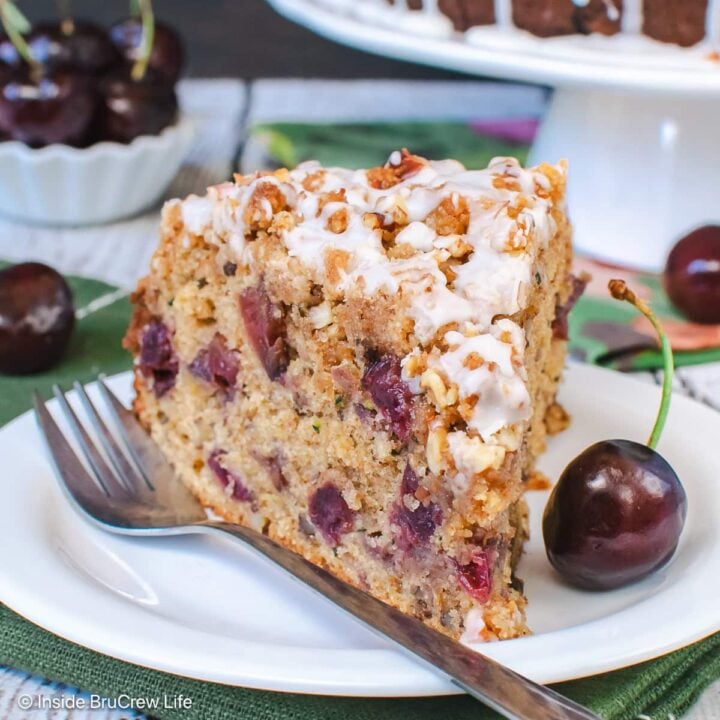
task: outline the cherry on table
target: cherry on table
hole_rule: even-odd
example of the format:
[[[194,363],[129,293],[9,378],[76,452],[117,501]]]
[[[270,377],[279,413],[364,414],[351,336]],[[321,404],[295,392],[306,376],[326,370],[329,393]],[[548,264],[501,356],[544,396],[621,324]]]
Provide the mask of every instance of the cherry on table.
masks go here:
[[[63,356],[73,331],[75,319],[72,292],[64,279],[58,272],[44,264],[32,262],[15,265],[0,271],[0,374],[30,374],[45,371],[54,366]]]
[[[664,273],[664,283],[666,291],[674,305],[689,319],[698,323],[709,324],[720,323],[720,226],[708,225],[695,230],[680,240],[674,247],[668,257]]]
[[[169,83],[174,84],[180,77],[185,61],[185,54],[182,40],[177,32],[170,26],[162,22],[156,21],[154,29],[154,41],[148,64],[150,68],[162,75]],[[141,41],[143,30],[142,21],[138,18],[129,18],[118,22],[111,27],[109,33],[113,43],[122,56],[130,63],[134,63],[138,61],[141,51]]]
[[[157,135],[164,129],[176,122],[178,115],[178,103],[174,88],[166,82],[164,78],[148,68],[141,80],[132,77],[132,68],[125,67],[112,73],[102,81],[100,86],[101,106],[100,113],[103,139],[127,144],[137,137],[144,135]]]
[[[4,135],[9,139],[18,140],[32,147],[41,147],[55,143],[82,145],[86,142],[96,107],[95,97],[84,78],[68,73],[59,73],[34,79],[29,72],[7,78],[0,86],[0,135]]]
[[[670,404],[673,368],[673,357],[667,337],[653,313],[622,281],[612,280],[609,287],[614,298],[630,302],[648,317],[660,335],[664,361],[664,377],[662,399],[656,422],[647,445],[627,440],[606,440],[590,446],[566,467],[549,498],[543,518],[543,532],[548,559],[565,580],[578,587],[594,590],[605,590],[620,587],[641,579],[668,562],[676,550],[687,514],[687,499],[681,481],[669,463],[655,450],[664,426]]]

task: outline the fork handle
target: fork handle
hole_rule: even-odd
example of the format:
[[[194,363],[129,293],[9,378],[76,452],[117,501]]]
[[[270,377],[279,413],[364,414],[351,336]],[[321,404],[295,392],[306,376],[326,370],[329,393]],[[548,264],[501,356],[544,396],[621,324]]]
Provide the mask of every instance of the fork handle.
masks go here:
[[[281,546],[260,533],[244,527],[222,522],[207,521],[197,528],[230,535],[283,568],[295,578],[344,610],[381,636],[394,642],[407,654],[445,675],[452,683],[503,715],[514,720],[599,720],[598,716],[567,698],[522,676],[491,659],[456,642],[419,621],[382,602],[365,592],[341,580],[295,553]]]

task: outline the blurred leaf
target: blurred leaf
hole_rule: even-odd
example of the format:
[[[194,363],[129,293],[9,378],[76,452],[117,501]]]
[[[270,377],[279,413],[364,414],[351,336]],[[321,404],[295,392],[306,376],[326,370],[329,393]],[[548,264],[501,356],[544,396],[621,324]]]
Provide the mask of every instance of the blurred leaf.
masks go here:
[[[485,167],[492,158],[500,155],[515,156],[522,162],[526,160],[528,149],[525,144],[515,144],[477,133],[469,124],[457,122],[433,123],[411,122],[394,122],[392,123],[313,124],[299,123],[275,123],[255,126],[252,134],[260,141],[266,140],[267,150],[276,163],[290,168],[309,159],[320,161],[321,165],[357,168],[383,165],[391,152],[405,146],[412,152],[433,159],[455,158],[470,168]]]

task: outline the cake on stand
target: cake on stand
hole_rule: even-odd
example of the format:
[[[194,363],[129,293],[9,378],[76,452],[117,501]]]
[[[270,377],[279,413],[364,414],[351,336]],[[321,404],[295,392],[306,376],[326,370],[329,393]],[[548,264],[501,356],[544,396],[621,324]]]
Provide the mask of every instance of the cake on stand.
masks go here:
[[[720,220],[720,134],[716,128],[720,112],[720,57],[712,50],[717,38],[711,33],[706,41],[689,49],[626,33],[609,37],[594,35],[538,38],[502,23],[472,29],[463,34],[450,32],[437,15],[359,0],[269,0],[284,15],[331,39],[370,52],[473,74],[551,85],[556,89],[531,153],[531,162],[568,160],[570,164],[569,203],[575,227],[575,247],[594,258],[648,270],[660,270],[673,243],[696,225]],[[720,29],[719,11],[720,3],[710,2],[708,17]]]

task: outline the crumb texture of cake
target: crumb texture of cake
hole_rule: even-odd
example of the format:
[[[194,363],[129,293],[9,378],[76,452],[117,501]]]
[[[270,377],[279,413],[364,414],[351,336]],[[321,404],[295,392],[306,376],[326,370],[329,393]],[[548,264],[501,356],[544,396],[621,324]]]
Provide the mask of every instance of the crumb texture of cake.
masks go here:
[[[541,38],[598,33],[604,35],[642,36],[665,43],[688,47],[707,41],[715,44],[720,34],[720,2],[716,0],[356,0],[315,0],[336,10],[353,12],[366,21],[397,25],[401,20],[404,31],[446,36],[453,31],[461,32],[493,24],[502,30],[523,30]]]
[[[478,640],[513,638],[527,633],[522,585],[513,573],[527,535],[527,512],[523,495],[549,431],[557,431],[568,421],[555,399],[566,353],[565,317],[578,292],[570,272],[571,234],[565,211],[565,165],[523,169],[514,158],[495,158],[485,170],[468,170],[455,161],[428,161],[405,150],[394,152],[384,166],[350,171],[306,162],[295,169],[248,175],[209,189],[207,195],[165,204],[160,245],[134,296],[135,311],[125,344],[135,356],[135,411],[183,481],[211,510],[228,520],[253,527],[346,580],[453,637]]]

